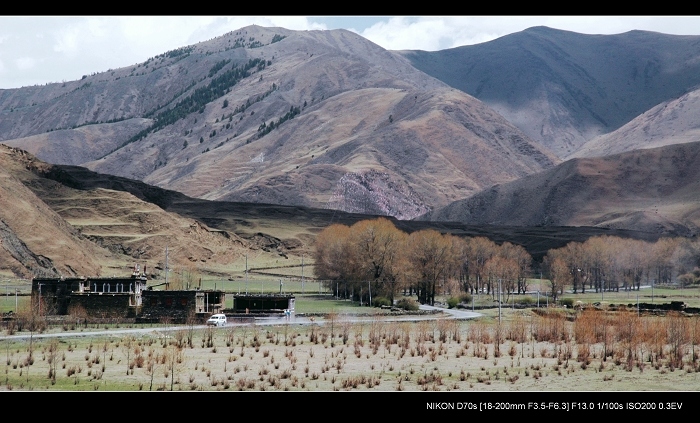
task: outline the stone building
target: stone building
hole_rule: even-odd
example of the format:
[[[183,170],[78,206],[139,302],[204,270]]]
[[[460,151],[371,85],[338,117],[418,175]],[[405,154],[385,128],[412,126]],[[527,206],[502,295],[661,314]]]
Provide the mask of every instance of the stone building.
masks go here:
[[[284,313],[285,310],[289,310],[293,314],[295,311],[295,297],[290,294],[238,294],[233,296],[233,313],[248,313],[267,314]]]
[[[168,320],[174,322],[184,323],[189,322],[202,322],[212,314],[221,313],[225,306],[226,295],[223,291],[209,290],[168,290],[162,291],[148,290],[143,292],[143,305],[137,321],[148,322],[154,322]]]
[[[73,314],[97,317],[135,317],[142,304],[142,294],[146,289],[147,277],[136,265],[131,276],[124,278],[113,277],[99,278],[33,278],[32,285],[31,303],[33,309],[41,315],[68,315]]]
[[[224,292],[213,290],[153,290],[147,287],[148,277],[136,265],[131,276],[124,278],[34,278],[32,282],[31,304],[33,310],[41,315],[74,315],[80,317],[98,319],[131,319],[154,322],[166,320],[175,323],[184,323],[188,321],[203,322],[209,315],[224,311],[226,297]]]

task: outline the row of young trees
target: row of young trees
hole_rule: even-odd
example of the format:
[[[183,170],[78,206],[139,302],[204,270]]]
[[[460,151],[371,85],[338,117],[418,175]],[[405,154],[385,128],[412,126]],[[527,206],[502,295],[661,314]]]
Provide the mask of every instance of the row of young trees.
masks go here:
[[[329,288],[345,298],[369,298],[373,295],[386,297],[393,303],[394,296],[402,291],[406,294],[417,296],[419,302],[433,305],[437,293],[453,294],[459,290],[473,294],[479,292],[495,295],[499,281],[505,295],[526,292],[532,258],[523,247],[506,242],[499,246],[485,237],[463,238],[428,229],[413,232],[408,234],[396,228],[392,222],[385,218],[357,222],[351,226],[336,224],[330,225],[319,234],[316,240],[315,261],[315,271],[318,278],[326,281]]]
[[[682,238],[662,238],[655,242],[619,238],[612,236],[601,236],[591,238],[582,243],[572,242],[562,248],[550,250],[544,259],[543,264],[551,283],[551,294],[555,297],[561,294],[565,288],[571,287],[574,293],[585,293],[586,289],[598,292],[639,289],[641,284],[667,284],[678,282],[685,286],[697,282],[700,272],[697,267],[700,248],[697,242]]]

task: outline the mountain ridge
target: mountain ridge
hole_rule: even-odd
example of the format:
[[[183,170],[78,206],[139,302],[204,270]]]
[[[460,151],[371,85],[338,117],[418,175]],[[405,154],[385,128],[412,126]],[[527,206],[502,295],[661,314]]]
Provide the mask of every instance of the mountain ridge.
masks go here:
[[[7,133],[5,143],[25,149],[52,163],[79,165],[101,172],[140,180],[201,198],[322,207],[334,206],[358,212],[383,211],[408,219],[494,184],[511,180],[558,164],[559,159],[479,101],[413,68],[406,59],[348,31],[297,31],[252,26],[229,32],[212,40],[166,52],[143,63],[88,76],[79,81],[44,88],[47,100],[40,104],[35,87],[21,105],[16,94],[0,93],[0,132]],[[387,182],[367,185],[383,191],[372,193],[342,189],[342,183],[354,174],[379,175]],[[359,196],[338,201],[340,193]],[[47,121],[38,124],[37,119],[50,116]]]
[[[571,159],[549,170],[508,183],[496,185],[473,196],[453,203],[426,216],[432,220],[458,221],[467,224],[509,224],[527,226],[588,226],[642,230],[674,236],[694,236],[700,233],[700,181],[700,141],[648,149],[630,151],[604,157]]]
[[[399,52],[419,69],[478,98],[496,110],[532,138],[542,143],[561,158],[565,158],[591,138],[617,129],[632,119],[658,104],[678,97],[698,87],[700,83],[700,36],[671,35],[644,31],[634,31],[611,35],[589,35],[543,27],[534,27],[484,43],[433,52],[405,51]]]

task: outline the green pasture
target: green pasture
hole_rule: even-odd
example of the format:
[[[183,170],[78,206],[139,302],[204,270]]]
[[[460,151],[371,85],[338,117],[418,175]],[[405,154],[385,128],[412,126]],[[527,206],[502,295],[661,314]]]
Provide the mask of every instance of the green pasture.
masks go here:
[[[5,313],[10,311],[14,312],[22,310],[30,305],[31,281],[27,280],[15,279],[6,278],[8,279],[0,279],[0,313]]]

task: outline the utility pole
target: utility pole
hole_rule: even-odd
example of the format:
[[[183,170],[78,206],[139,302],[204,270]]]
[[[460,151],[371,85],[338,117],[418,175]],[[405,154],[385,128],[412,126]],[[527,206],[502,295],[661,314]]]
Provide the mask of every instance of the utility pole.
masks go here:
[[[372,306],[371,301],[371,281],[368,281],[368,285],[369,299],[369,304],[370,308]]]
[[[165,285],[167,288],[168,284],[168,274],[169,270],[168,263],[168,254],[169,256],[168,246],[166,246],[165,261]],[[187,288],[189,289],[189,283]]]
[[[245,265],[245,281],[246,295],[248,295],[248,256],[246,253],[245,260],[246,258]]]
[[[499,285],[499,294],[498,298],[499,304],[499,325],[501,322],[501,294],[501,280],[500,278],[498,279]]]
[[[302,294],[304,294],[304,256],[302,253],[301,264],[301,280],[302,290]]]
[[[42,284],[40,282],[38,285],[39,291],[38,289],[39,295],[39,300],[38,304],[39,308],[39,316],[41,316],[42,309],[41,304],[41,288]]]

